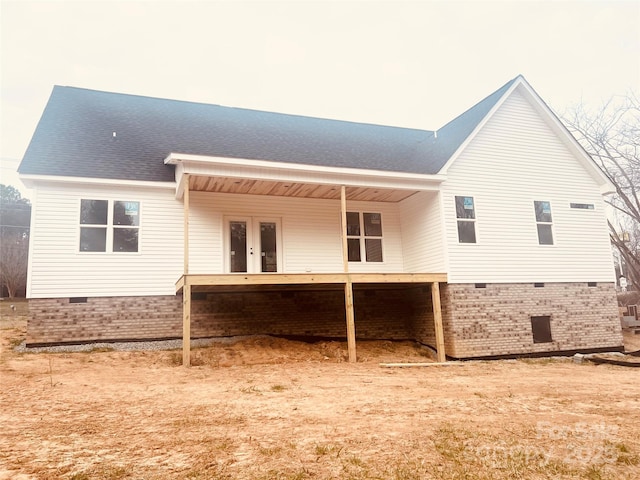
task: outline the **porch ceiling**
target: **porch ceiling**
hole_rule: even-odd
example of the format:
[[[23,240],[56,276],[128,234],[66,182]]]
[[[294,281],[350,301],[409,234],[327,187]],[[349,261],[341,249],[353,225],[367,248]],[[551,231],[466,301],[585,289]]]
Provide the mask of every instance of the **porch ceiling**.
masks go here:
[[[341,187],[337,185],[327,185],[308,183],[264,180],[246,179],[231,177],[225,177],[203,176],[191,174],[189,178],[189,190],[195,191],[276,196],[304,198],[313,198],[339,200]],[[390,189],[374,187],[346,187],[346,199],[352,201],[399,202],[418,192],[414,189]]]

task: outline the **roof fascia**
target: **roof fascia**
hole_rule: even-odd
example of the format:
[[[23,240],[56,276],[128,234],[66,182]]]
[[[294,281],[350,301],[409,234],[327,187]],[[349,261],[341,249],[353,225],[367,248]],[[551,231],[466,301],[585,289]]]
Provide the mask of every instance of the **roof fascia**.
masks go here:
[[[19,174],[19,177],[27,188],[33,188],[35,185],[45,183],[85,184],[96,185],[119,186],[127,186],[147,188],[161,188],[172,189],[176,187],[176,182],[170,182],[145,181],[133,180],[125,180],[90,177],[81,177],[46,175]]]
[[[238,158],[211,156],[175,153],[171,152],[165,159],[163,163],[168,164],[176,165],[183,162],[214,164],[228,166],[236,166],[240,168],[247,167],[254,167],[274,170],[289,171],[297,171],[309,173],[324,173],[351,176],[355,175],[360,176],[366,176],[393,179],[418,179],[440,183],[445,180],[445,176],[441,174],[423,174],[394,171],[363,169],[343,167],[329,167],[295,163],[288,163],[273,161]]]
[[[446,174],[449,168],[466,148],[488,121],[520,83],[520,82],[524,80],[522,76],[518,76],[511,86],[493,106],[483,119],[479,122],[471,133],[463,142],[453,154],[441,169],[439,173],[442,174]]]

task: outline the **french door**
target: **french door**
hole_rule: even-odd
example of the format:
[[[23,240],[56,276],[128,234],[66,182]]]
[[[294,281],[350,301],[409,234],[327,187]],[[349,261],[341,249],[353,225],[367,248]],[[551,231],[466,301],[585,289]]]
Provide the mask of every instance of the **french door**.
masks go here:
[[[280,220],[272,218],[242,217],[225,217],[225,231],[226,242],[225,251],[227,272],[234,273],[275,273],[281,271],[281,261],[282,253]]]

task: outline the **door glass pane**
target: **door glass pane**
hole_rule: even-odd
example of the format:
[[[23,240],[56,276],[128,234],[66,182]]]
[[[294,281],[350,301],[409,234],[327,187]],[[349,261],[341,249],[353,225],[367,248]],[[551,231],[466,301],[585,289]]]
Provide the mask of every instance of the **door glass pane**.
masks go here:
[[[246,222],[238,221],[232,221],[230,224],[230,272],[247,272],[247,227]]]
[[[260,239],[261,261],[261,272],[277,272],[277,257],[276,234],[276,224],[271,222],[260,222]]]

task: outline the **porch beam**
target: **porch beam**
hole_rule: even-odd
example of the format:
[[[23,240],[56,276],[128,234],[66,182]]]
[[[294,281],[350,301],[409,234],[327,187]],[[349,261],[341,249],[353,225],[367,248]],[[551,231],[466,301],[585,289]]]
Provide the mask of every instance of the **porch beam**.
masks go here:
[[[430,284],[434,282],[447,282],[447,275],[443,273],[405,274],[399,273],[395,274],[343,273],[326,273],[270,274],[193,274],[183,275],[176,281],[176,293],[182,291],[187,275],[192,286],[237,286],[270,285],[345,284],[350,280],[352,284],[386,284],[403,283]]]
[[[191,308],[191,285],[188,277],[185,277],[183,289],[183,336],[182,340],[183,344],[183,366],[187,367],[191,367],[190,354],[191,350],[190,339]]]
[[[437,361],[441,363],[446,362],[446,358],[443,327],[442,318],[439,283],[434,281],[431,285],[432,302],[433,308],[435,333],[436,339],[436,353]]]
[[[353,287],[352,280],[349,274],[348,259],[347,221],[346,185],[341,185],[341,227],[342,245],[343,269],[346,277],[345,290],[345,308],[347,327],[347,334],[348,354],[349,362],[357,362],[356,347],[355,324],[355,319],[353,295]]]

